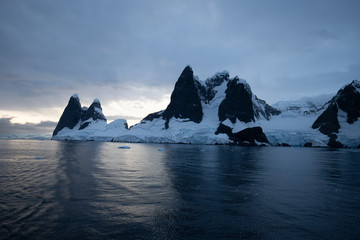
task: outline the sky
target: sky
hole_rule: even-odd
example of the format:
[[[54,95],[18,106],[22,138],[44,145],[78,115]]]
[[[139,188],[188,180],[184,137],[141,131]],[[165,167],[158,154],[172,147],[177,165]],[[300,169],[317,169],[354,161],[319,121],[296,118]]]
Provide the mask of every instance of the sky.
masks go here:
[[[76,0],[51,1],[47,0],[0,0],[0,136],[20,132],[46,132],[55,127],[70,97],[75,93],[79,95],[82,105],[89,106],[95,98],[99,98],[109,122],[115,119],[124,118],[132,125],[150,113],[166,108],[175,83],[185,66],[190,65],[197,76],[203,80],[223,70],[229,71],[231,77],[238,76],[248,81],[255,95],[271,104],[285,100],[294,100],[304,96],[335,93],[344,85],[360,77],[360,0],[342,0],[295,0],[210,0],[174,1]]]

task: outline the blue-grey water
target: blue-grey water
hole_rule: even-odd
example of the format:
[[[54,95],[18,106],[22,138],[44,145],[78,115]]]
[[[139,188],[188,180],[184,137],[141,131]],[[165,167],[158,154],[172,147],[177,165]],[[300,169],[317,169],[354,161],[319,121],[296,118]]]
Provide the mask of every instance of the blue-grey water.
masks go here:
[[[188,145],[123,144],[119,143],[13,140],[0,140],[0,239],[348,239],[359,239],[360,233],[360,150],[343,150],[333,151],[328,149],[302,148],[216,146]],[[131,149],[118,149],[125,145]]]

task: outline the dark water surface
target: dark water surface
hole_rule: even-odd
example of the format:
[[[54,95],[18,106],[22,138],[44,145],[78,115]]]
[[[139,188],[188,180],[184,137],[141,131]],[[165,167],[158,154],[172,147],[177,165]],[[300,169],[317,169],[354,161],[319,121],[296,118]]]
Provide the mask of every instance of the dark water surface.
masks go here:
[[[349,239],[360,239],[360,150],[346,150],[332,151],[328,149],[218,146],[183,145],[127,144],[132,149],[118,149],[119,143],[42,141],[22,140],[0,140],[0,239]]]

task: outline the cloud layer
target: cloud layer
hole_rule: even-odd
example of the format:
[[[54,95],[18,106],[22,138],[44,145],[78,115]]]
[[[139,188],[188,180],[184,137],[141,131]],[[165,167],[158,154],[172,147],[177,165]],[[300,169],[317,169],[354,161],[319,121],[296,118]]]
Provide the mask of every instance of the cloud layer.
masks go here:
[[[31,135],[35,136],[34,135],[38,136],[39,135],[48,136],[52,135],[52,131],[53,131],[57,123],[48,121],[44,121],[38,124],[30,123],[21,124],[15,123],[11,123],[11,118],[0,118],[0,138],[15,137],[25,137]]]
[[[255,94],[271,103],[301,96],[335,92],[343,85],[360,76],[360,29],[358,25],[360,21],[360,1],[339,1],[320,0],[316,1],[210,1],[61,1],[53,2],[44,0],[24,1],[0,1],[0,111],[19,118],[13,112],[37,112],[42,120],[57,121],[70,96],[75,92],[79,94],[85,105],[89,105],[93,98],[99,98],[107,115],[115,115],[144,117],[144,112],[152,112],[166,107],[166,102],[181,71],[189,63],[201,80],[225,69],[249,82]],[[132,106],[139,106],[140,112]]]

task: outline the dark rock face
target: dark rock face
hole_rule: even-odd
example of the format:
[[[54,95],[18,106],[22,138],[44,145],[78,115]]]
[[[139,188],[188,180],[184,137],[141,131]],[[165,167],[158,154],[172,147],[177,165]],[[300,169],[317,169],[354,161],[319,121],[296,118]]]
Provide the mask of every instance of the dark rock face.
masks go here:
[[[216,90],[215,92],[214,88],[221,85],[224,81],[228,81],[229,79],[229,74],[226,72],[222,72],[224,73],[219,73],[212,77],[213,78],[208,78],[205,83],[205,85],[202,85],[199,81],[195,81],[195,83],[198,89],[201,99],[205,104],[209,104],[216,94]]]
[[[72,129],[77,125],[81,118],[81,110],[82,112],[81,105],[79,99],[76,95],[75,95],[70,98],[70,99],[55,129],[53,132],[53,136],[54,136],[65,127]]]
[[[232,133],[232,129],[224,124],[220,124],[215,134],[224,133],[228,135],[230,140],[232,140],[235,144],[240,145],[248,145],[249,143],[252,145],[256,145],[255,141],[263,143],[269,143],[268,140],[261,127],[259,127],[247,128],[241,131],[234,133]]]
[[[342,91],[340,95],[337,100],[337,103],[340,109],[341,109],[347,113],[347,121],[350,125],[351,124],[356,121],[357,121],[360,116],[360,82],[358,81],[353,81],[352,83],[344,87],[345,88],[339,91]]]
[[[287,143],[281,143],[281,146],[284,147],[290,147],[292,146]]]
[[[360,82],[355,80],[343,88],[338,91],[337,95],[330,100],[326,109],[315,121],[312,126],[313,130],[318,128],[320,132],[330,137],[328,145],[335,148],[341,148],[345,146],[336,140],[338,131],[341,127],[339,123],[338,116],[339,110],[344,111],[347,115],[347,123],[351,124],[358,120],[360,116]]]
[[[334,133],[337,133],[339,128],[340,128],[339,122],[337,117],[338,111],[338,109],[336,103],[331,103],[328,107],[315,121],[312,126],[313,129],[319,128],[319,131],[324,134],[330,136]]]
[[[261,107],[254,105],[255,112],[254,110],[255,117],[259,118],[261,114],[263,116],[268,120],[270,120],[271,116],[276,116],[280,114],[281,112],[281,111],[267,104],[264,100],[260,99],[255,96],[255,100],[261,105],[264,106],[264,111]]]
[[[194,79],[193,72],[190,66],[187,66],[183,71],[175,85],[174,89],[171,96],[171,101],[162,115],[163,119],[166,120],[165,128],[169,128],[168,127],[169,122],[172,117],[179,118],[187,118],[191,121],[196,123],[200,123],[202,119],[203,114],[200,99],[196,85]]]
[[[344,146],[344,145],[336,140],[337,138],[336,134],[335,136],[334,134],[333,136],[331,136],[329,141],[328,146],[332,148],[343,148]]]
[[[64,111],[53,133],[53,136],[57,135],[57,133],[66,127],[73,129],[80,122],[80,126],[79,130],[86,128],[90,123],[96,120],[102,120],[107,121],[106,117],[103,115],[101,105],[99,101],[96,98],[89,108],[81,108],[80,100],[76,94],[75,94],[70,98],[69,102]]]
[[[252,128],[247,128],[239,132],[233,134],[234,136],[234,137],[230,139],[234,140],[236,143],[240,143],[245,141],[253,143],[255,143],[255,139],[258,142],[265,143],[269,143],[268,140],[261,127],[254,127]]]
[[[102,108],[100,102],[101,101],[95,100],[86,111],[84,111],[81,117],[81,120],[84,121],[88,119],[93,118],[93,120],[99,120],[97,119],[103,120],[107,120],[105,116],[104,116],[102,112]]]
[[[228,135],[228,136],[232,136],[233,132],[232,134],[232,129],[229,127],[223,124],[220,124],[215,133],[216,135],[222,133],[224,133]]]
[[[237,77],[230,79],[229,73],[225,71],[214,75],[213,77],[209,78],[203,83],[194,78],[193,71],[189,65],[183,71],[176,84],[171,96],[171,101],[166,110],[150,114],[144,118],[141,122],[152,121],[161,117],[165,120],[165,129],[169,128],[169,122],[172,117],[187,119],[196,123],[201,123],[203,116],[202,104],[210,104],[218,92],[214,89],[226,82],[227,88],[225,92],[226,96],[218,108],[218,115],[220,122],[228,119],[234,123],[238,120],[244,122],[254,121],[262,117],[268,120],[274,115],[278,115],[282,112],[268,105],[264,100],[259,99],[253,95],[249,86],[244,80],[241,80]],[[255,105],[253,101],[257,103]]]
[[[93,121],[97,120],[102,120],[107,121],[106,117],[104,116],[102,112],[102,108],[100,103],[101,102],[96,99],[90,106],[87,110],[83,110],[81,116],[82,123],[79,129],[80,130],[81,130],[87,127],[91,122],[90,121],[86,121],[89,120],[91,117]]]
[[[241,82],[240,83],[238,78],[234,78],[228,82],[227,86],[227,90],[225,91],[226,95],[225,99],[220,104],[218,112],[219,119],[221,122],[228,119],[233,123],[235,123],[237,119],[241,121],[246,123],[251,121],[255,121],[254,116],[254,112],[252,100],[252,95],[251,91],[247,88],[248,86]]]
[[[312,147],[313,144],[310,142],[306,142],[304,145],[304,147]]]
[[[160,111],[158,112],[152,113],[148,115],[143,119],[142,120],[141,122],[146,121],[153,121],[155,119],[160,118],[163,112],[164,111]]]

